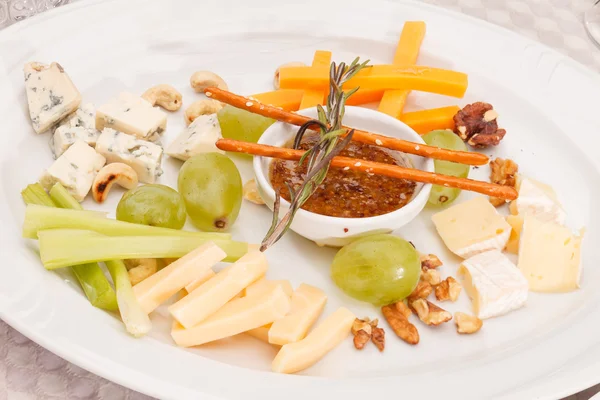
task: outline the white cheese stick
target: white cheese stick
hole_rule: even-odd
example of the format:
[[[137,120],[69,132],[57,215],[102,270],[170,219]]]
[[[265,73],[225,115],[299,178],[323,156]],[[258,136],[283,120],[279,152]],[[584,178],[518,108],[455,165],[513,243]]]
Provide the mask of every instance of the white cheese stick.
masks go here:
[[[519,249],[518,266],[528,281],[530,290],[537,292],[565,292],[574,290],[578,288],[581,274],[581,245],[583,237],[583,233],[576,235],[572,233],[570,229],[553,222],[544,222],[534,217],[527,216],[524,220]]]
[[[455,205],[432,216],[432,220],[440,236],[450,251],[463,258],[469,258],[477,254],[491,250],[503,250],[510,238],[511,227],[490,202],[484,196],[478,196],[468,201]]]
[[[77,141],[54,162],[43,174],[40,178],[40,183],[46,190],[50,190],[53,185],[58,182],[79,202],[83,201],[90,190],[96,175],[106,162],[105,158],[99,154],[91,147],[82,141]]]
[[[214,277],[216,274],[212,269],[208,269],[187,285],[186,285],[185,289],[187,293],[190,293],[203,284]]]
[[[250,285],[244,289],[244,296],[249,296],[263,293],[268,290],[275,286],[280,285],[286,294],[291,297],[293,292],[293,288],[291,284],[288,280],[269,280],[263,277]]]
[[[208,281],[190,293],[184,298],[169,307],[169,312],[178,322],[186,328],[190,328],[204,320],[223,306],[249,285],[263,276],[266,272],[268,265],[266,258],[261,251],[253,251],[246,254],[233,264],[224,269]]]
[[[327,300],[326,294],[321,290],[315,287],[305,284],[301,284],[293,293],[291,299],[292,308],[289,315],[273,323],[268,333],[269,343],[279,345],[283,345],[296,342],[304,338],[309,330],[322,312]]]
[[[272,363],[272,371],[282,373],[294,373],[305,369],[313,365],[320,360],[349,336],[355,318],[354,314],[347,309],[342,307],[329,316],[302,340],[294,343],[283,345]]]
[[[185,347],[194,346],[203,344],[235,335],[267,324],[284,316],[290,310],[290,299],[278,285],[263,295],[239,298],[228,303],[201,323],[191,328],[187,329],[180,325],[173,329],[171,334],[176,344]]]
[[[142,140],[136,139],[136,137],[111,129],[105,128],[97,140],[96,147],[96,151],[104,156],[108,163],[120,162],[128,165],[134,169],[140,182],[149,183],[154,183],[157,177],[162,174],[161,163],[163,150],[159,145]]]
[[[458,274],[462,281],[464,287],[472,302],[474,312],[481,319],[489,318],[502,315],[519,308],[525,304],[528,294],[528,282],[520,271],[507,257],[497,250],[493,250],[477,255],[463,261],[458,270]]]
[[[269,343],[269,337],[268,333],[270,328],[273,324],[269,324],[243,332],[249,335],[266,343]]]
[[[140,97],[128,92],[123,92],[117,98],[99,107],[96,112],[96,129],[101,130],[105,128],[111,128],[134,136],[140,139],[154,141],[158,139],[160,134],[166,130],[167,118],[166,114],[157,108],[153,107],[149,102]]]
[[[175,140],[167,147],[165,151],[169,156],[185,161],[195,155],[204,153],[217,152],[223,154],[225,153],[216,147],[216,141],[222,137],[219,122],[215,113],[210,115],[203,115],[196,118],[189,126],[185,128]]]
[[[226,253],[213,242],[207,242],[201,246],[147,278],[133,287],[136,296],[140,304],[145,311],[149,313],[156,309],[157,307],[183,288],[201,274],[212,267],[217,263],[226,258]]]
[[[26,63],[24,67],[25,86],[29,109],[30,116],[34,130],[38,133],[42,133],[54,126],[58,122],[76,110],[79,106],[81,102],[81,96],[78,90],[62,67],[57,63],[53,63],[49,66],[35,62]]]

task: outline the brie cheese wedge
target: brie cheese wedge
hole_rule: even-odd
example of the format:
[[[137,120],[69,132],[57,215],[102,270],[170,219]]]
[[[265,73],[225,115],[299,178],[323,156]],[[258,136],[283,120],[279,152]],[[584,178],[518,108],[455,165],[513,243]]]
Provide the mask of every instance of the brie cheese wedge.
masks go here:
[[[518,266],[528,281],[530,289],[537,292],[562,292],[571,291],[579,288],[579,284],[581,272],[581,247],[583,232],[579,234],[574,234],[567,228],[554,222],[543,222],[534,217],[527,216],[524,221],[520,244]]]
[[[461,279],[465,290],[471,299],[475,314],[481,319],[489,318],[502,315],[521,307],[526,303],[528,292],[528,282],[521,272],[507,257],[496,249],[480,254],[463,261],[458,270],[458,275]]]
[[[555,193],[551,187],[540,182],[528,178],[520,177],[517,181],[517,188],[519,196],[514,202],[517,214],[521,216],[533,216],[542,221],[551,221],[561,225],[565,223],[566,213],[558,201]]]
[[[480,196],[453,206],[432,216],[432,220],[439,234],[446,245],[452,252],[463,258],[468,258],[480,253],[492,250],[503,250],[510,238],[511,227],[490,202],[484,197]]]

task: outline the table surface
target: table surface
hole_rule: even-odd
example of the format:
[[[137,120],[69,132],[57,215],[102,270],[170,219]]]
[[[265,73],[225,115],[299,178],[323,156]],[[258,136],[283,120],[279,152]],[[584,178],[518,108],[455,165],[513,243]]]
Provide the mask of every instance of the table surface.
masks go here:
[[[109,399],[113,400],[126,399],[151,399],[146,396],[105,380],[70,363],[37,345],[0,320],[0,400],[59,399]],[[595,47],[587,36],[582,23],[583,12],[593,4],[594,0],[423,0],[424,2],[464,13],[507,28],[552,47],[595,70],[600,72],[600,50]],[[600,391],[600,384],[575,395],[563,400],[587,400]]]

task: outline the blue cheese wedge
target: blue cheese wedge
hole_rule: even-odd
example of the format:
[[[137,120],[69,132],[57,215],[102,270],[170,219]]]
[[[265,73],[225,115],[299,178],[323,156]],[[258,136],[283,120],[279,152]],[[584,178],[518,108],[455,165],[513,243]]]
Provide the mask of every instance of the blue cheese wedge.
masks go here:
[[[82,202],[87,195],[98,172],[105,165],[106,159],[83,141],[77,141],[72,145],[42,174],[40,182],[44,188],[48,190],[57,182],[61,183],[76,200]]]
[[[581,272],[581,246],[583,233],[575,234],[568,228],[551,221],[541,221],[536,217],[526,216],[524,220],[519,247],[518,266],[528,281],[531,290],[538,292],[567,292],[579,288]]]
[[[115,99],[97,109],[96,114],[96,129],[101,130],[105,128],[111,128],[124,133],[135,136],[140,139],[151,141],[156,141],[165,130],[167,122],[167,117],[165,113],[154,107],[147,101],[140,97],[128,92],[123,92]]]
[[[165,151],[169,156],[185,161],[191,157],[203,153],[217,152],[223,154],[225,153],[216,147],[216,141],[222,137],[219,123],[216,114],[198,116],[167,148]]]
[[[521,307],[526,303],[528,292],[528,281],[518,268],[504,255],[498,249],[479,254],[463,261],[458,270],[458,276],[462,280],[465,290],[471,299],[474,311],[480,319],[489,318],[502,315]]]
[[[79,106],[81,102],[81,97],[80,93],[62,67],[57,63],[52,63],[50,66],[35,62],[25,63],[24,70],[25,86],[28,103],[30,117],[34,130],[38,133],[43,133],[52,127],[57,123],[75,111]]]
[[[63,121],[55,130],[50,141],[50,146],[55,159],[59,157],[77,140],[83,141],[89,145],[95,147],[97,139],[100,133],[95,129],[95,112],[93,104],[86,104],[80,108],[74,113]]]
[[[468,258],[480,253],[492,250],[503,250],[509,240],[512,228],[485,197],[479,196],[468,201],[455,205],[432,216],[432,220],[440,236],[450,251],[463,258]]]
[[[139,181],[146,183],[154,183],[158,177],[162,174],[161,162],[163,151],[161,147],[153,143],[143,140],[138,139],[134,136],[106,127],[98,138],[96,145],[96,151],[105,157],[108,163],[120,162],[128,165],[136,171]]]

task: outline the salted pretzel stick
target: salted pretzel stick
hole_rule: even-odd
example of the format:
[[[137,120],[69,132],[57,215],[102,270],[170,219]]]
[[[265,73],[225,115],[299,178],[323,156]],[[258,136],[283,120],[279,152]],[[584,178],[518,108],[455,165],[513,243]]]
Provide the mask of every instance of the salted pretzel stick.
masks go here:
[[[508,200],[513,200],[517,198],[518,194],[514,188],[491,183],[433,173],[396,165],[380,163],[339,156],[333,158],[331,163],[332,167],[365,172],[418,182],[435,184],[479,193]],[[299,161],[305,151],[259,144],[229,139],[219,139],[216,143],[217,147],[224,151],[235,152],[294,161]]]
[[[379,146],[425,157],[470,165],[485,165],[490,159],[484,154],[474,152],[454,151],[412,142],[359,130],[355,130],[352,140],[367,144]],[[204,89],[206,96],[241,109],[270,118],[295,125],[300,126],[311,120],[311,118],[263,104],[255,100],[213,87]],[[345,130],[351,128],[344,126]]]

